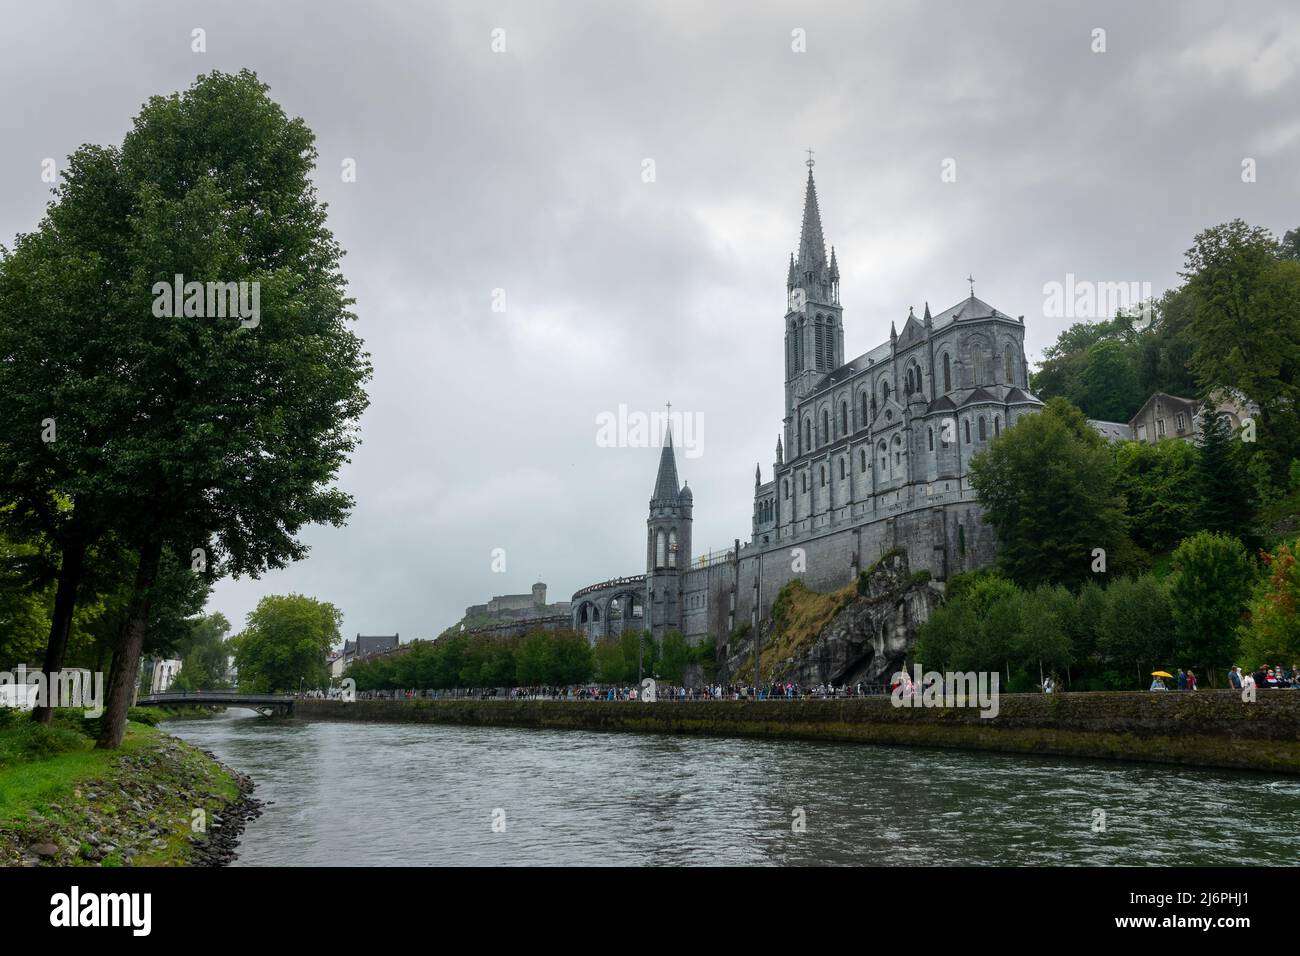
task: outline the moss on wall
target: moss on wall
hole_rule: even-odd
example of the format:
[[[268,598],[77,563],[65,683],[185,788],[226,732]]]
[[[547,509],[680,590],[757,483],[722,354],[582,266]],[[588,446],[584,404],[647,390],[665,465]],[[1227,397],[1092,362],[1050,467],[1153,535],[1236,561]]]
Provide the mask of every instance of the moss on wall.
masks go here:
[[[974,708],[895,708],[887,697],[846,700],[677,702],[451,701],[297,701],[295,715],[301,719],[388,722],[420,722],[532,728],[790,738],[1076,756],[1300,773],[1300,694],[1283,691],[1261,693],[1256,703],[1244,703],[1232,692],[1199,691],[1195,693],[1117,693],[1001,695],[998,717],[982,719]]]

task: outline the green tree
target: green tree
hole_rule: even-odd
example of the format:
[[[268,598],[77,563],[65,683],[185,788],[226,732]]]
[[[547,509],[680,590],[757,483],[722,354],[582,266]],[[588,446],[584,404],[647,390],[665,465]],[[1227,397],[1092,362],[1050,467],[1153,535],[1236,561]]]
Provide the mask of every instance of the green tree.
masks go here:
[[[330,648],[340,641],[341,612],[331,604],[292,593],[286,596],[266,596],[248,616],[245,628],[231,640],[241,690],[250,693],[273,693],[328,686],[330,678],[327,659]]]
[[[1187,253],[1184,275],[1192,304],[1191,327],[1197,345],[1191,362],[1204,388],[1224,387],[1237,389],[1262,407],[1259,424],[1261,445],[1273,462],[1275,478],[1280,482],[1291,459],[1300,456],[1300,261],[1278,258],[1279,244],[1270,232],[1237,219],[1199,233]]]
[[[568,631],[557,631],[550,635],[552,647],[552,664],[551,683],[558,686],[568,686],[586,683],[590,680],[595,670],[595,659],[590,645],[584,634]]]
[[[616,638],[608,637],[598,641],[594,648],[596,680],[603,684],[616,684],[623,683],[626,679],[624,655],[620,641]]]
[[[1109,340],[1094,344],[1088,349],[1086,362],[1080,370],[1078,376],[1079,397],[1077,403],[1090,417],[1106,421],[1125,422],[1137,411],[1146,397],[1140,393],[1134,359],[1136,351],[1124,342]]]
[[[1128,541],[1125,527],[1124,500],[1117,490],[1114,459],[1100,436],[1089,426],[1080,411],[1060,398],[1051,400],[1042,412],[1021,418],[971,461],[970,475],[987,522],[994,526],[999,544],[998,566],[1009,578],[1028,588],[1044,583],[1080,584],[1092,574],[1095,548],[1106,551],[1109,571],[1118,571]]]
[[[1253,527],[1254,513],[1254,487],[1249,475],[1240,442],[1235,440],[1225,419],[1215,416],[1207,403],[1202,413],[1200,425],[1201,435],[1195,481],[1200,507],[1198,516],[1200,529],[1236,536],[1253,543],[1255,537]]]
[[[1103,591],[1105,602],[1101,618],[1099,650],[1121,675],[1127,675],[1127,683],[1136,680],[1139,688],[1145,688],[1144,680],[1153,668],[1169,666],[1174,656],[1175,634],[1169,595],[1159,581],[1148,574],[1137,578],[1119,578]]]
[[[552,683],[555,672],[552,643],[544,631],[533,631],[526,635],[520,644],[516,656],[516,668],[518,680],[522,686],[539,686]]]
[[[208,562],[236,575],[282,566],[306,553],[296,534],[308,523],[342,524],[352,499],[329,485],[357,443],[355,423],[366,404],[364,389],[370,365],[349,325],[353,317],[339,265],[341,251],[328,229],[310,176],[316,155],[311,132],[301,120],[288,118],[252,72],[232,76],[217,72],[201,77],[183,94],[150,99],[123,143],[118,170],[130,227],[121,302],[115,303],[114,332],[102,360],[110,367],[133,369],[119,380],[115,403],[136,413],[115,425],[105,468],[115,479],[112,502],[118,532],[134,547],[139,560],[128,619],[114,656],[100,746],[119,746],[163,551],[170,543],[183,553],[203,547]],[[160,294],[177,274],[196,281],[244,282],[260,290],[260,314],[245,321],[187,315],[158,318]]]
[[[1188,442],[1167,439],[1153,445],[1143,442],[1121,442],[1115,449],[1118,488],[1124,496],[1132,537],[1142,547],[1161,553],[1170,551],[1185,537],[1198,530],[1202,512],[1199,459],[1196,448]]]
[[[1176,640],[1174,650],[1181,666],[1191,666],[1209,673],[1212,685],[1217,674],[1231,665],[1237,654],[1238,627],[1242,624],[1256,576],[1255,568],[1240,541],[1227,535],[1201,532],[1181,543],[1173,554],[1169,596]]]
[[[690,649],[685,637],[678,631],[674,629],[665,633],[662,644],[658,673],[662,680],[675,684],[680,684],[684,677],[686,669],[690,662]]]
[[[1292,545],[1280,544],[1273,553],[1265,556],[1268,574],[1259,584],[1250,604],[1249,623],[1242,628],[1241,651],[1247,664],[1252,667],[1269,664],[1295,665],[1300,662],[1300,567],[1296,560],[1296,552],[1300,550],[1300,539]]]

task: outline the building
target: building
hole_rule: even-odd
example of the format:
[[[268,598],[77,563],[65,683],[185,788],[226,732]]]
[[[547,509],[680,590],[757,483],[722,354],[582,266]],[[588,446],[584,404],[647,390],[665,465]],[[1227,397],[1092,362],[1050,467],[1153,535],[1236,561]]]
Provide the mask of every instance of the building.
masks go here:
[[[570,608],[569,601],[547,605],[547,585],[541,581],[533,585],[529,593],[495,596],[486,604],[474,605],[465,608],[465,618],[469,621],[482,621],[484,626],[494,623],[515,623],[559,615],[567,615]],[[491,621],[483,621],[486,617]]]
[[[1203,402],[1156,391],[1143,405],[1129,422],[1130,437],[1135,440],[1153,444],[1165,438],[1173,438],[1196,442],[1200,439]],[[1220,389],[1212,393],[1210,403],[1216,417],[1224,419],[1232,431],[1237,431],[1246,419],[1259,416],[1258,406],[1234,390]]]
[[[400,643],[400,635],[396,634],[390,636],[386,635],[367,636],[358,634],[354,640],[346,640],[342,651],[336,659],[329,661],[332,676],[341,676],[353,662],[380,653],[396,649]]]
[[[791,255],[786,280],[787,310],[781,324],[784,347],[784,417],[766,483],[761,466],[755,466],[752,523],[745,541],[695,557],[692,539],[694,492],[679,481],[670,432],[664,444],[647,516],[646,573],[616,578],[578,590],[571,600],[573,626],[595,640],[633,626],[659,635],[676,628],[694,642],[711,633],[723,644],[738,627],[765,619],[780,588],[796,576],[818,591],[842,587],[885,552],[904,547],[915,570],[927,570],[935,581],[989,563],[994,553],[994,531],[985,525],[967,474],[971,458],[1021,416],[1039,411],[1043,403],[1029,392],[1023,316],[1014,318],[974,296],[973,278],[969,297],[933,315],[927,302],[919,317],[911,307],[878,346],[847,361],[844,354],[844,315],[836,250],[826,252],[816,188],[810,159],[798,252]]]
[[[166,693],[182,668],[182,661],[174,659],[160,660],[156,659],[150,662],[149,693],[154,694]]]

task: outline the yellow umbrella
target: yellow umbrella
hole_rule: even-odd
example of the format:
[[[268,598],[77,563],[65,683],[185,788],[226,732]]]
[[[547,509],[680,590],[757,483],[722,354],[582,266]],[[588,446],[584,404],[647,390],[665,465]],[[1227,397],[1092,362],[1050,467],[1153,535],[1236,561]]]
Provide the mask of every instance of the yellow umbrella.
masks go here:
[[[1171,678],[1174,676],[1168,672],[1162,671],[1151,672],[1153,677]]]

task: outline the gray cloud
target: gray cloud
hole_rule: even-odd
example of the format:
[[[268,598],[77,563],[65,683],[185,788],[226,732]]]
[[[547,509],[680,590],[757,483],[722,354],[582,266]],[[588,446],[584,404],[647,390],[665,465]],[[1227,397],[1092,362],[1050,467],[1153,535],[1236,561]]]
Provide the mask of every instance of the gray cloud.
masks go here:
[[[1218,3],[1121,3],[837,4],[559,3],[183,3],[137,0],[119,3],[6,4],[0,41],[0,120],[8,147],[0,156],[0,237],[33,228],[49,195],[39,164],[89,142],[118,142],[147,96],[177,90],[208,69],[255,68],[288,112],[302,116],[318,135],[320,196],[327,201],[376,371],[362,448],[341,479],[359,502],[347,529],[312,529],[310,558],[260,581],[222,582],[212,603],[238,623],[263,594],[300,590],[342,607],[346,631],[431,636],[490,594],[524,591],[540,572],[558,597],[603,577],[642,570],[645,511],[658,451],[598,448],[595,422],[601,412],[660,410],[665,400],[704,419],[703,455],[678,462],[696,494],[696,549],[724,546],[747,533],[754,462],[768,475],[780,422],[785,262],[798,237],[806,145],[815,148],[823,222],[842,266],[848,355],[866,351],[915,305],[942,309],[964,296],[969,272],[982,298],[1027,320],[1027,348],[1037,354],[1069,320],[1043,316],[1043,284],[1066,276],[1170,286],[1195,232],[1236,215],[1277,231],[1295,226],[1300,187],[1300,14],[1285,3],[1237,3],[1229,20]],[[1240,162],[1258,159],[1259,182],[1242,184]],[[190,52],[190,30],[206,29],[208,53]],[[490,552],[507,549],[507,574],[491,573]],[[1090,52],[1091,30],[1107,30],[1107,53]],[[344,158],[357,160],[358,182],[339,181]],[[957,183],[939,181],[944,158],[957,160]],[[490,32],[505,29],[508,52],[492,54]],[[807,53],[791,52],[793,29],[807,31]],[[644,158],[656,161],[657,182],[640,181]],[[495,288],[506,290],[506,313],[490,311]]]

